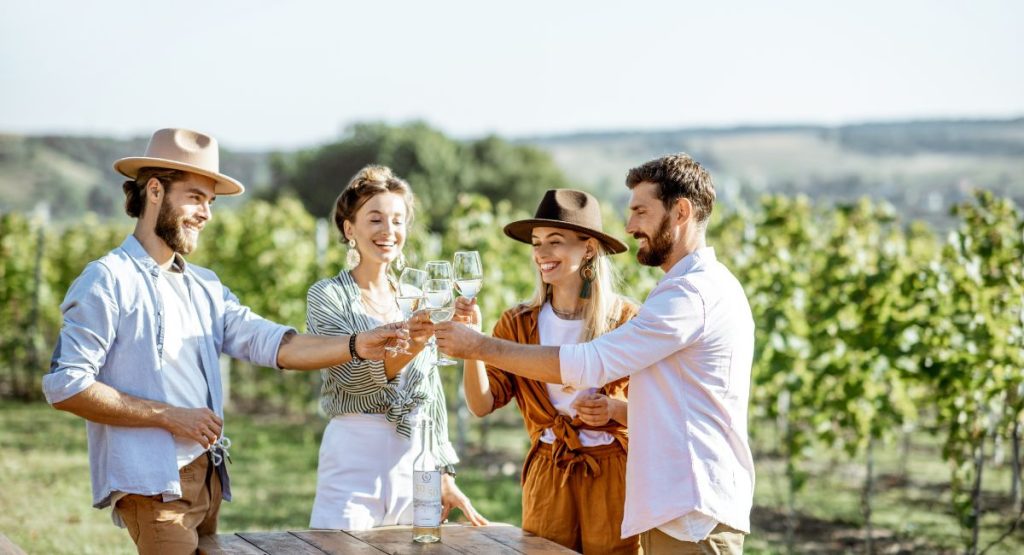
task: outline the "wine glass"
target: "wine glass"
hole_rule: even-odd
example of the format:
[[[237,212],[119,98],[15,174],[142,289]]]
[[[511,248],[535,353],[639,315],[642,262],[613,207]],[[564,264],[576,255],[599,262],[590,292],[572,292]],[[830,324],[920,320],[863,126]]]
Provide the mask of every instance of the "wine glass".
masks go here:
[[[455,283],[460,294],[465,297],[472,299],[478,294],[481,288],[483,276],[481,260],[478,251],[459,251],[454,254],[454,262],[453,266]]]
[[[405,320],[409,320],[422,302],[424,295],[423,291],[428,275],[426,271],[408,267],[401,272],[398,282],[396,298],[396,302]],[[393,354],[413,354],[406,349],[390,346],[386,348]]]
[[[427,307],[430,311],[430,319],[435,324],[449,320],[454,313],[453,296],[453,283],[451,279],[430,279],[424,285],[424,297]],[[436,340],[432,338],[432,343],[437,354],[436,366],[450,366],[458,363],[439,352],[436,347]]]
[[[428,275],[428,279],[436,279],[453,280],[453,272],[451,263],[444,260],[428,261],[425,266],[425,270]]]

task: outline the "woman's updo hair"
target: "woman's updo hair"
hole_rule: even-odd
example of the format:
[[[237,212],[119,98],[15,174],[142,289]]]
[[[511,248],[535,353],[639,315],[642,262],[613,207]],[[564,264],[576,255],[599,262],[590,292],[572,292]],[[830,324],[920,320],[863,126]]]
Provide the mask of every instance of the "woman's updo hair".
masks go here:
[[[405,203],[407,212],[406,219],[407,225],[412,223],[414,212],[414,198],[411,188],[407,182],[395,175],[390,168],[380,165],[367,165],[353,176],[346,187],[337,198],[333,212],[333,220],[340,233],[342,242],[347,241],[343,225],[346,220],[354,222],[356,213],[372,197],[382,193],[395,193],[401,195]]]
[[[122,188],[126,196],[125,203],[125,211],[130,217],[139,218],[143,213],[147,192],[145,187],[151,178],[156,178],[163,184],[165,191],[168,191],[173,183],[187,179],[186,171],[153,167],[144,167],[139,170],[135,178],[124,181]]]

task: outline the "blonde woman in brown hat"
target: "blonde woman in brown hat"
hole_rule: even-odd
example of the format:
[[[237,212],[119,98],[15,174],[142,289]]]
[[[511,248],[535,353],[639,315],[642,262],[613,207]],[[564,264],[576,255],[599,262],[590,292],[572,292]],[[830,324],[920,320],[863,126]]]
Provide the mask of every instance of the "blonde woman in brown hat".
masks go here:
[[[637,553],[640,540],[635,536],[620,540],[625,491],[627,378],[597,389],[575,390],[515,376],[502,369],[467,359],[463,378],[469,409],[481,418],[515,399],[532,442],[523,467],[523,529],[583,553]],[[533,245],[532,258],[537,271],[537,288],[531,300],[505,311],[493,330],[493,336],[522,343],[557,345],[588,341],[621,325],[636,313],[636,306],[615,292],[608,255],[626,252],[627,245],[602,231],[600,206],[593,196],[580,190],[548,190],[539,205],[534,218],[510,223],[503,230],[510,238]],[[472,325],[480,326],[480,312],[474,301],[459,298],[457,318]]]
[[[379,526],[412,524],[413,459],[418,445],[416,422],[427,416],[434,425],[428,441],[435,459],[447,469],[442,479],[443,516],[452,508],[459,508],[473,525],[488,524],[455,484],[453,465],[459,461],[448,439],[446,405],[441,382],[434,364],[434,350],[423,350],[434,329],[423,311],[409,320],[410,345],[407,353],[398,353],[383,360],[363,360],[358,357],[322,371],[321,408],[331,419],[325,431],[319,454],[317,489],[310,522],[312,528],[362,530]],[[402,320],[395,296],[396,290],[388,272],[390,265],[400,259],[414,211],[414,198],[410,186],[387,167],[370,165],[357,172],[334,203],[333,219],[348,248],[348,269],[312,285],[307,294],[307,328],[316,335],[359,335],[385,323]]]

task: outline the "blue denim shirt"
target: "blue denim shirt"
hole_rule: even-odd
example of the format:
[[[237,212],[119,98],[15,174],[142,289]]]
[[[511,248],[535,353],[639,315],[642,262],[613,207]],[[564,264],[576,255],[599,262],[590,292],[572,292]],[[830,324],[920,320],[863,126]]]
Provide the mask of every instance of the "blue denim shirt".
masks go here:
[[[156,284],[162,271],[133,235],[129,235],[121,246],[88,265],[70,287],[61,308],[64,322],[51,362],[50,373],[43,377],[43,393],[51,405],[72,397],[98,381],[124,393],[144,399],[166,402],[167,384],[176,377],[163,372],[163,308]],[[187,264],[183,272],[194,310],[205,333],[200,360],[207,381],[211,408],[223,419],[223,392],[219,368],[220,353],[264,366],[276,367],[277,350],[284,334],[294,329],[268,321],[248,310],[209,269]],[[161,428],[137,428],[113,426],[87,421],[89,451],[94,507],[107,507],[114,492],[180,498],[181,490],[172,434]],[[223,484],[224,499],[230,500],[230,486],[222,464],[219,469]]]

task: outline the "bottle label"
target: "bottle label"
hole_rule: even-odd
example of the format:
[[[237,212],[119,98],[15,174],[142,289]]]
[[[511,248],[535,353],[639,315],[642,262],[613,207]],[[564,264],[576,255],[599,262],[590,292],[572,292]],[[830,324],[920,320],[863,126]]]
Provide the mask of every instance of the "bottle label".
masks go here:
[[[441,496],[441,471],[413,471],[414,484],[413,491],[413,504],[414,512],[413,525],[417,527],[435,527],[440,526],[442,509]]]

